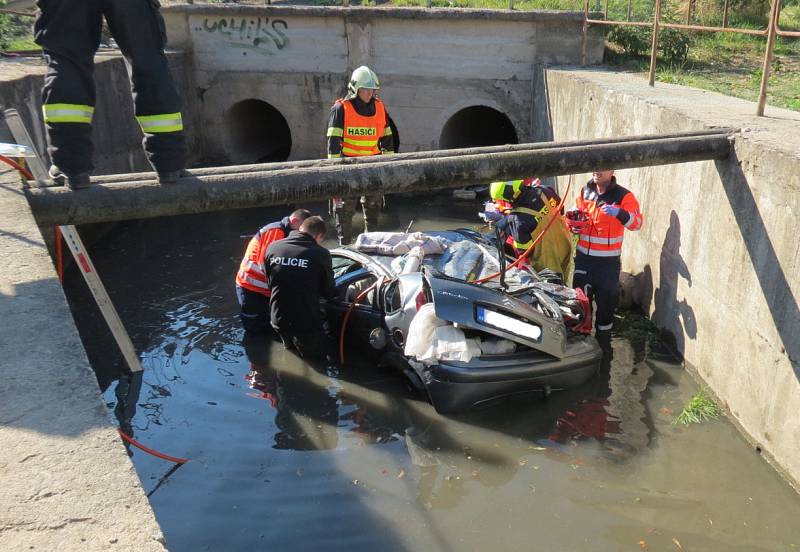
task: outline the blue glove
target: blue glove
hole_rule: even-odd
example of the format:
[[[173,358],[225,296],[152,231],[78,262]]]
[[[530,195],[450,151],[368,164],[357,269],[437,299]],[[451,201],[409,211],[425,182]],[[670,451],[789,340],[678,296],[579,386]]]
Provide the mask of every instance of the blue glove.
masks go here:
[[[601,209],[605,214],[616,218],[621,210],[620,208],[609,204],[605,204],[601,206]]]

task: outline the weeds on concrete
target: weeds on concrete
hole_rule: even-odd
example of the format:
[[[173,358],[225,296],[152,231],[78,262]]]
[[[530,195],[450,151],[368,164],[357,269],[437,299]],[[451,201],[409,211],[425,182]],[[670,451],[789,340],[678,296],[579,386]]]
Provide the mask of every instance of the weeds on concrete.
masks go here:
[[[712,419],[718,418],[722,413],[718,405],[701,390],[690,401],[679,415],[673,420],[673,424],[677,424],[688,425],[692,423],[700,423]]]
[[[620,336],[635,344],[640,344],[644,343],[651,346],[660,343],[660,332],[654,322],[641,314],[631,311],[619,311],[616,316],[615,325],[615,333]]]

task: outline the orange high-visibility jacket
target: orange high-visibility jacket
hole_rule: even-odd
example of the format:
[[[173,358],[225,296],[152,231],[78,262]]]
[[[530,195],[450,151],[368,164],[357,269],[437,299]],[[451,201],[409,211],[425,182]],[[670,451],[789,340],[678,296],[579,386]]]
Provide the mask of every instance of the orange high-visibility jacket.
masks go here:
[[[281,221],[269,224],[263,227],[253,236],[249,242],[236,277],[236,284],[245,289],[270,297],[271,293],[268,284],[263,263],[267,247],[273,242],[285,238],[291,230],[289,219],[285,217]]]
[[[340,100],[344,108],[344,127],[342,137],[342,154],[347,157],[360,156],[370,156],[380,154],[379,141],[382,136],[387,125],[386,113],[384,105],[378,98],[374,98],[375,112],[374,116],[363,116],[358,113],[350,101]]]
[[[580,235],[576,250],[580,253],[595,257],[619,257],[621,253],[625,229],[632,230],[639,230],[643,224],[643,217],[637,199],[630,191],[616,183],[615,178],[604,194],[598,195],[594,181],[590,181],[583,187],[575,205],[589,214],[590,222]],[[621,209],[618,217],[613,217],[604,213],[600,208],[608,203]]]

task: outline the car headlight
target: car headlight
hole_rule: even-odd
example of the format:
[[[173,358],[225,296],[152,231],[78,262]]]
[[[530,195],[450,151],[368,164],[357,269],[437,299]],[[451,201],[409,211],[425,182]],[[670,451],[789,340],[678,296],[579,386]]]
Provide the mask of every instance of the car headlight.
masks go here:
[[[479,323],[497,328],[534,341],[540,341],[542,334],[542,330],[540,326],[520,320],[516,318],[491,310],[478,305],[476,313],[476,319]]]

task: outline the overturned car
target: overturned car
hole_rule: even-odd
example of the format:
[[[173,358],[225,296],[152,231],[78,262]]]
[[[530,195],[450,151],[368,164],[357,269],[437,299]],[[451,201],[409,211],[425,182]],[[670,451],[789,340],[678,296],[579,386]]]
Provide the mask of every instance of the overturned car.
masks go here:
[[[543,278],[530,269],[511,267],[499,278],[489,278],[501,271],[503,261],[490,237],[468,230],[405,234],[375,232],[360,235],[354,246],[331,250],[338,297],[327,304],[330,326],[347,344],[369,352],[379,363],[400,369],[417,389],[427,394],[437,411],[444,413],[462,411],[499,398],[536,391],[545,393],[581,384],[594,374],[602,354],[597,341],[588,334],[592,318],[588,301],[581,293]]]

